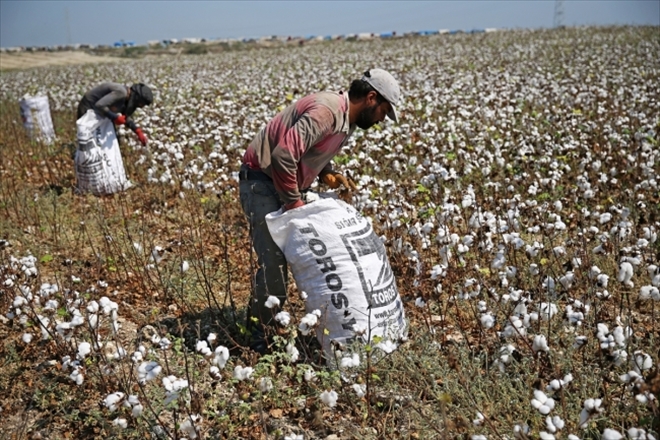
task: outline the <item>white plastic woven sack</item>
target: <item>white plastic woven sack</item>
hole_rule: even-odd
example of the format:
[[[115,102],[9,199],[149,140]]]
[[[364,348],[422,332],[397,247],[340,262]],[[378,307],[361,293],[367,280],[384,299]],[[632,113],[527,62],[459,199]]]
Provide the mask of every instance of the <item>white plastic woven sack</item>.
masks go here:
[[[395,342],[406,335],[407,325],[402,303],[383,243],[373,230],[369,221],[350,205],[340,200],[324,198],[287,212],[278,211],[267,215],[266,220],[271,235],[284,254],[299,289],[307,293],[306,308],[308,314],[317,309],[322,313],[315,335],[327,353],[332,359],[331,340],[344,344],[352,342],[357,337],[355,329],[364,329],[363,340],[372,339],[376,336]]]
[[[23,123],[31,139],[43,141],[48,144],[52,143],[55,139],[55,133],[51,117],[48,98],[47,96],[39,96],[31,97],[27,95],[19,101],[21,115]]]
[[[108,118],[100,116],[93,110],[88,110],[77,122],[77,137],[78,147],[74,158],[78,192],[82,193],[89,192],[96,195],[104,195],[111,194],[128,189],[133,185],[127,178],[118,142],[112,122]]]

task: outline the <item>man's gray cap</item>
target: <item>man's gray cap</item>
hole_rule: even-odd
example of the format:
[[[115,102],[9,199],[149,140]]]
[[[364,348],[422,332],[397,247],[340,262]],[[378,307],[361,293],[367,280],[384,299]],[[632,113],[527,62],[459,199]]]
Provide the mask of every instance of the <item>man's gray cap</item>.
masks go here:
[[[382,69],[374,68],[365,72],[362,80],[368,83],[384,98],[391,104],[392,110],[386,115],[395,122],[398,122],[396,110],[395,108],[400,99],[400,88],[398,83],[394,77],[388,72]]]

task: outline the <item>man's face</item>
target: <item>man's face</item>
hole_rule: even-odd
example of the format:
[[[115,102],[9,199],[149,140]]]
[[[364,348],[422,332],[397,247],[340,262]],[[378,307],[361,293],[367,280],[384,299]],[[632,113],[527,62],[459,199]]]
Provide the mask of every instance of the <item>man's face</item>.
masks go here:
[[[364,130],[368,129],[377,123],[383,121],[388,113],[391,109],[391,104],[385,100],[379,102],[374,93],[374,96],[369,96],[367,103],[371,102],[372,104],[362,110],[359,114],[356,121],[356,125],[360,128]]]

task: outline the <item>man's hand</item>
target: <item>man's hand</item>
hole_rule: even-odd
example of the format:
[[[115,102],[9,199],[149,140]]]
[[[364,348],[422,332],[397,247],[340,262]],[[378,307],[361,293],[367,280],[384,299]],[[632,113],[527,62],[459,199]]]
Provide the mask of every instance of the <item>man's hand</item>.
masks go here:
[[[119,125],[124,125],[126,122],[126,116],[122,114],[117,114],[116,118],[113,120],[114,124]]]
[[[299,207],[304,206],[305,203],[301,200],[300,199],[296,201],[285,205],[283,207],[285,212]]]
[[[358,189],[354,182],[349,178],[347,178],[341,174],[333,171],[332,171],[322,176],[322,181],[330,187],[330,188],[335,189],[339,188],[341,184],[347,189],[352,190],[356,190]]]
[[[143,132],[141,128],[137,128],[135,131],[136,134],[142,146],[146,146],[148,141],[146,136]]]

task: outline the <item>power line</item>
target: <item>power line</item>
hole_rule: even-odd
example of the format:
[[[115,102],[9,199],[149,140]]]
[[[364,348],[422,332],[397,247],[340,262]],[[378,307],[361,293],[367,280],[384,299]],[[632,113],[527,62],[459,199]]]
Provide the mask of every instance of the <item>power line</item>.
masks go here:
[[[562,27],[563,25],[564,14],[563,7],[563,0],[556,0],[555,2],[554,17],[554,26],[555,28]]]

